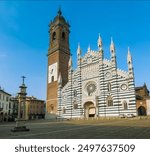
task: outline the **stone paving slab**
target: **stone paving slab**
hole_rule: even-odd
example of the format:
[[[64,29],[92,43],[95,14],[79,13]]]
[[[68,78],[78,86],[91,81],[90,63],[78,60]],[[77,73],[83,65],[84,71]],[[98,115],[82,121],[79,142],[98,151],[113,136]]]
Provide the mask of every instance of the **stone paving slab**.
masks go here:
[[[150,119],[99,119],[95,120],[81,120],[59,121],[41,120],[31,121],[27,121],[26,126],[31,130],[27,132],[11,132],[11,130],[15,125],[15,123],[1,123],[0,126],[0,138],[3,139],[150,139]]]

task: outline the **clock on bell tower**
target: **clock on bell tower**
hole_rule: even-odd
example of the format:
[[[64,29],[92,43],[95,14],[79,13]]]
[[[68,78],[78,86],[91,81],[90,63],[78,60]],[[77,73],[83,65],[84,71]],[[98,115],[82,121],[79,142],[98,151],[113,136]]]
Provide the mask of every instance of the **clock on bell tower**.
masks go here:
[[[46,113],[49,114],[57,114],[57,97],[58,81],[57,83],[59,73],[61,73],[62,79],[62,86],[64,86],[68,81],[68,64],[70,57],[69,38],[69,32],[70,34],[69,27],[70,27],[69,24],[62,15],[62,13],[60,9],[59,8],[57,16],[54,19],[50,24],[49,26],[50,28],[49,32],[50,36],[50,42],[48,52],[48,58],[47,77],[47,92],[46,109]]]

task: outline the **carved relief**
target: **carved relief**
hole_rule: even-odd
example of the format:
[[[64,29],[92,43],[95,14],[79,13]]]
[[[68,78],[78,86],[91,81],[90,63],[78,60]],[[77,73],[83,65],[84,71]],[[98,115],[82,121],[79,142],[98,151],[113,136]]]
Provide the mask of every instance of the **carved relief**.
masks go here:
[[[105,74],[105,78],[108,79],[111,77],[111,72],[106,72]]]
[[[122,90],[127,90],[128,87],[127,84],[123,84],[120,86]]]
[[[99,68],[98,63],[94,63],[96,64],[91,64],[84,67],[83,67],[81,72],[82,76],[83,79],[92,78],[98,76],[99,76]]]

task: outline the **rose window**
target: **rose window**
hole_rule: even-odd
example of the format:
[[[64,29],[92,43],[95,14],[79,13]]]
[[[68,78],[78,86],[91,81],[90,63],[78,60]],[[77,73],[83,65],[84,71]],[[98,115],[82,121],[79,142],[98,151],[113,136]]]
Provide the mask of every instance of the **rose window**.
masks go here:
[[[96,85],[92,83],[92,84],[87,85],[87,91],[89,96],[91,96],[96,90]]]

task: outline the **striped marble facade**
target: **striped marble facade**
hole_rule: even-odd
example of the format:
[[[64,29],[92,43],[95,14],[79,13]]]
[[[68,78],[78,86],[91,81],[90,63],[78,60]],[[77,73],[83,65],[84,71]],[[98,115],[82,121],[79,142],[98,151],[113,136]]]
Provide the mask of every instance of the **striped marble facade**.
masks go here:
[[[92,51],[89,46],[86,54],[81,58],[81,50],[79,45],[77,51],[78,60],[77,67],[74,71],[72,68],[72,62],[71,57],[68,65],[69,69],[68,82],[64,87],[62,87],[61,80],[61,73],[59,73],[58,84],[59,84],[58,89],[58,115],[62,117],[69,118],[86,117],[86,118],[90,117],[111,116],[117,116],[129,114],[137,115],[136,108],[135,90],[134,81],[134,75],[132,63],[132,59],[129,48],[128,50],[127,59],[128,71],[124,71],[117,68],[117,63],[116,59],[115,46],[112,39],[110,46],[110,51],[111,59],[109,60],[104,59],[104,53],[102,45],[102,40],[99,35],[98,42],[98,51]]]

